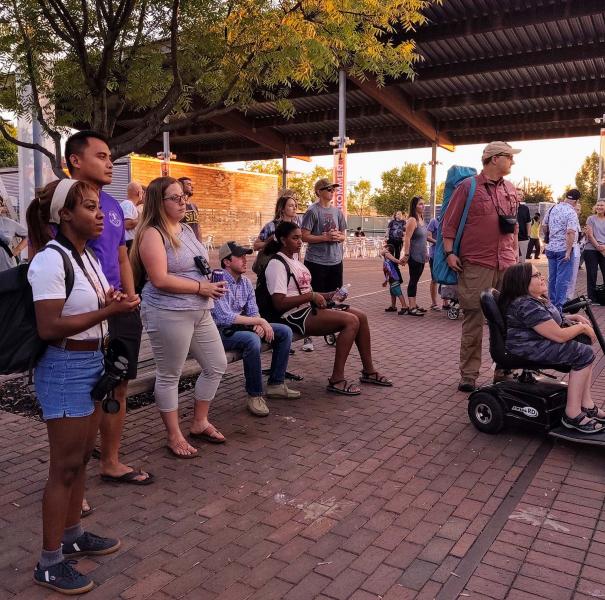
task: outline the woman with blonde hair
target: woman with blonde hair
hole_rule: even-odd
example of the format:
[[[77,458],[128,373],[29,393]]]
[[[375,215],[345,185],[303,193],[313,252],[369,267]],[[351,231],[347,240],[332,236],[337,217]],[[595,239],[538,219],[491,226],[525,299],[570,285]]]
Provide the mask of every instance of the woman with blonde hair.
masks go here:
[[[189,437],[213,443],[223,443],[226,439],[208,420],[209,406],[214,397],[227,364],[222,342],[211,315],[214,299],[223,295],[226,290],[224,282],[211,284],[207,250],[188,225],[181,222],[185,212],[187,198],[179,181],[170,177],[161,177],[152,181],[147,189],[141,223],[130,252],[135,282],[143,283],[141,311],[144,326],[149,336],[156,363],[155,399],[167,432],[167,447],[173,457],[186,459],[195,458],[199,451],[185,439],[180,427],[178,413],[178,383],[188,353],[191,352],[202,368],[194,390],[194,414]]]

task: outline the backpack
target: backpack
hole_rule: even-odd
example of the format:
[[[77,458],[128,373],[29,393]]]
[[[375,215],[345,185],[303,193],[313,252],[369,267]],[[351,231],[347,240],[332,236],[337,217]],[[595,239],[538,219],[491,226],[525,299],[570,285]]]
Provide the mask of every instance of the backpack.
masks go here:
[[[453,165],[448,171],[446,178],[443,200],[441,208],[433,261],[433,276],[438,283],[448,285],[457,285],[457,273],[450,268],[447,262],[443,245],[442,230],[442,222],[451,198],[455,189],[465,180],[472,176],[470,188],[464,209],[461,217],[453,247],[454,253],[458,253],[463,232],[471,202],[473,198],[476,188],[476,168]]]
[[[260,315],[270,323],[281,322],[281,314],[276,309],[273,303],[272,298],[268,291],[265,272],[268,265],[271,260],[278,260],[283,264],[286,270],[287,282],[289,282],[291,276],[299,287],[292,273],[288,264],[283,258],[277,255],[273,255],[262,270],[257,275],[257,281],[255,291],[256,300]]]
[[[27,277],[29,263],[23,263],[0,273],[0,374],[10,374],[30,371],[42,355],[48,344],[39,337],[37,330],[32,290]],[[72,263],[67,253],[60,247],[53,245],[48,245],[42,251],[52,248],[62,256],[65,273],[66,299],[70,294],[74,285],[74,271]]]

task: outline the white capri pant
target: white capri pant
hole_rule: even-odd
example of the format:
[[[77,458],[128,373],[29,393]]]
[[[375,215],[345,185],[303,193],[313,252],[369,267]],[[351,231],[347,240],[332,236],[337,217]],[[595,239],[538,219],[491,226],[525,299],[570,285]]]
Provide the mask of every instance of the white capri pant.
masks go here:
[[[156,379],[154,391],[156,404],[161,413],[178,410],[178,386],[183,367],[189,351],[198,362],[202,371],[196,382],[194,393],[195,400],[211,401],[214,397],[227,366],[227,362],[223,345],[218,331],[209,310],[174,310],[160,309],[143,303],[141,310],[142,321],[149,336],[156,364]]]

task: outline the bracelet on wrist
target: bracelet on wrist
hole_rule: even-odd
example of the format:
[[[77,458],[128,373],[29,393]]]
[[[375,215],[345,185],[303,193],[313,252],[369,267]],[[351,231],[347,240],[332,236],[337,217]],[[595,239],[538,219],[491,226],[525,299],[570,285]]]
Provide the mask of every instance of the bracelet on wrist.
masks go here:
[[[201,293],[201,281],[198,281],[198,289],[197,294],[200,295]]]

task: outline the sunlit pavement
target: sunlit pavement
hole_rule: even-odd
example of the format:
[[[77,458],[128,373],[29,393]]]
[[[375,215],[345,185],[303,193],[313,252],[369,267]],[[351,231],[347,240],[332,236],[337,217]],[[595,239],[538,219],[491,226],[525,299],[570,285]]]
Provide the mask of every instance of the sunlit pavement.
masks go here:
[[[271,416],[261,420],[246,413],[241,364],[231,365],[211,409],[211,418],[229,440],[224,446],[199,445],[200,459],[178,462],[165,451],[163,428],[154,405],[129,413],[123,447],[125,462],[152,470],[157,482],[147,487],[100,483],[97,462],[90,464],[88,499],[97,509],[83,524],[96,533],[120,536],[122,549],[111,556],[80,560],[78,568],[90,574],[97,586],[87,598],[152,598],[298,600],[318,598],[351,600],[433,598],[585,599],[605,596],[605,473],[602,450],[549,441],[527,432],[508,430],[494,436],[479,433],[467,420],[466,395],[456,391],[460,323],[434,311],[418,318],[383,312],[389,301],[382,283],[380,260],[348,260],[344,280],[352,284],[353,303],[369,313],[376,367],[396,381],[392,389],[364,385],[358,397],[335,396],[325,391],[334,350],[317,338],[313,354],[302,353],[298,342],[289,370],[305,374],[305,381],[291,386],[304,392],[298,401],[270,401]],[[41,544],[41,497],[47,471],[47,442],[43,423],[0,412],[2,452],[0,456],[0,598],[36,598],[58,597],[32,583],[32,573]],[[595,371],[595,398],[600,402],[605,394],[604,361],[600,351]],[[191,418],[191,392],[181,395],[181,413],[186,426]],[[361,366],[356,351],[347,364],[347,378],[355,380]],[[491,379],[491,362],[484,342],[484,362],[479,384]],[[420,304],[428,307],[428,267],[420,288]],[[596,313],[605,326],[605,308],[595,308]],[[584,285],[585,271],[580,271],[580,287]]]

